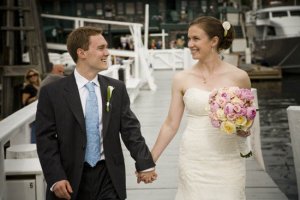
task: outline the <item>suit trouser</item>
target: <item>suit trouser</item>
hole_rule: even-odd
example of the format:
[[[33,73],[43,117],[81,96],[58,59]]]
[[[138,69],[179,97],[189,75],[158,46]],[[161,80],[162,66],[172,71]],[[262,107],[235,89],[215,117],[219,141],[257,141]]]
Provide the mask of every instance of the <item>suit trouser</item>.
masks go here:
[[[105,161],[99,161],[94,168],[89,165],[90,164],[84,163],[84,167],[80,185],[77,197],[77,200],[120,200],[111,180],[106,166]]]

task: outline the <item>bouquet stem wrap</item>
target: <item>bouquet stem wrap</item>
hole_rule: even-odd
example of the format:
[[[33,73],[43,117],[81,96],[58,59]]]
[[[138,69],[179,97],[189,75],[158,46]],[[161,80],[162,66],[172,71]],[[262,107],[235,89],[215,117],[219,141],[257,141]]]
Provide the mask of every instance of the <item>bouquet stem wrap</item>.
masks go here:
[[[237,140],[240,152],[240,156],[246,158],[250,157],[251,155],[252,157],[252,149],[250,139],[250,137],[245,137],[237,136]]]

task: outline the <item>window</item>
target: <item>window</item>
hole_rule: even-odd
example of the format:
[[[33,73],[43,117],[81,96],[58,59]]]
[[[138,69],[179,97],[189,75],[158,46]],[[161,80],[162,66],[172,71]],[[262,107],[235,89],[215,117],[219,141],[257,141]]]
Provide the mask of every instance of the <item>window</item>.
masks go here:
[[[275,18],[276,17],[284,17],[288,16],[287,11],[275,11],[277,12],[272,12],[272,16]]]
[[[77,8],[76,12],[77,16],[81,16],[82,15],[83,5],[82,3],[77,3]]]
[[[274,27],[270,26],[268,26],[267,29],[267,35],[270,36],[276,36],[276,32]]]
[[[261,12],[263,13],[257,13],[256,17],[258,18],[256,19],[268,19],[269,17],[269,13],[265,12]]]
[[[300,16],[300,10],[292,10],[294,11],[290,11],[290,15],[293,16]]]
[[[124,6],[123,2],[118,2],[117,5],[117,14],[120,15],[124,15]]]
[[[101,5],[101,3],[97,3],[96,6],[96,15],[103,15],[102,3]]]
[[[85,10],[88,12],[90,12],[94,10],[94,4],[92,3],[86,3],[85,6]]]
[[[131,2],[127,2],[129,3],[126,3],[126,14],[129,15],[134,15],[135,13],[135,4]]]
[[[144,12],[143,13],[144,9],[144,4],[141,2],[137,2],[137,14],[143,14]]]

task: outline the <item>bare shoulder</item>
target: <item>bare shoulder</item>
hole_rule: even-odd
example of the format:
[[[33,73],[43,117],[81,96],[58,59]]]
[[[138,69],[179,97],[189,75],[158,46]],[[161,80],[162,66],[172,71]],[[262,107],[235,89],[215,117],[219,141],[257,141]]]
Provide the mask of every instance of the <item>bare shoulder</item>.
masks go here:
[[[173,81],[172,86],[173,84],[173,89],[178,91],[183,92],[186,87],[186,83],[189,78],[189,77],[192,73],[192,70],[188,69],[186,70],[180,71],[175,73],[175,75],[173,77]]]
[[[235,66],[231,65],[228,72],[229,76],[235,82],[237,86],[244,88],[251,88],[251,82],[249,77],[246,71],[243,70]]]
[[[187,77],[188,79],[188,76],[193,72],[189,69],[181,71],[175,73],[173,77],[173,82],[178,82],[178,81],[180,82],[186,80]]]

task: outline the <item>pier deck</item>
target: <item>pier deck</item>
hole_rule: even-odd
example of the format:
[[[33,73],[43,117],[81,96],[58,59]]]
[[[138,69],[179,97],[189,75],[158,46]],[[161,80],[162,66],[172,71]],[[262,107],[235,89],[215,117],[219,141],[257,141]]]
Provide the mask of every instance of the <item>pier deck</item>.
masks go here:
[[[246,71],[248,74],[251,80],[255,80],[272,79],[282,79],[282,70],[280,67],[276,66],[271,67],[267,67],[259,65],[251,64],[249,65],[245,64],[241,64],[240,68]]]
[[[124,146],[124,153],[126,162],[127,184],[127,192],[129,200],[137,200],[141,199],[148,200],[170,200],[174,199],[176,193],[178,172],[177,164],[179,145],[181,134],[186,123],[184,119],[178,132],[178,133],[164,152],[157,164],[156,170],[159,176],[157,181],[151,184],[137,184],[136,181],[134,163],[128,152]],[[154,71],[155,84],[157,84],[157,91],[155,92],[147,90],[141,91],[139,95],[133,104],[132,109],[140,120],[143,134],[150,149],[151,149],[154,144],[161,125],[167,113],[171,95],[171,79],[173,75],[174,71]],[[247,169],[246,188],[246,192],[247,200],[286,200],[288,199],[282,191],[278,187],[267,173],[259,167],[255,159],[247,159],[246,165]]]

